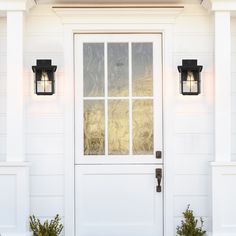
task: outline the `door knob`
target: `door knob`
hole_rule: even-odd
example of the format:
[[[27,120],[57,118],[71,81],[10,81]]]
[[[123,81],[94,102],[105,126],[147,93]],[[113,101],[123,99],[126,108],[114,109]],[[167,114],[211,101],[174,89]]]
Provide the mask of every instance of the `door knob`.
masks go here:
[[[156,192],[161,192],[162,191],[161,187],[162,173],[162,169],[158,168],[157,170],[156,168],[156,177],[157,181]]]

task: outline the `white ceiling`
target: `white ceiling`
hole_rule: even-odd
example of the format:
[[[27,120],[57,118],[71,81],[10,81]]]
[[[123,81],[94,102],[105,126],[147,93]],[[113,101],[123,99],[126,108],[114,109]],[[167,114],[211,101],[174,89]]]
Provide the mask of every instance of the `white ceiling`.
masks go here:
[[[122,3],[144,3],[142,4],[149,3],[154,3],[169,4],[173,3],[184,4],[197,4],[201,2],[203,0],[36,0],[34,1],[38,4],[69,4],[84,3],[82,4],[89,3],[95,3],[93,4],[100,3]]]

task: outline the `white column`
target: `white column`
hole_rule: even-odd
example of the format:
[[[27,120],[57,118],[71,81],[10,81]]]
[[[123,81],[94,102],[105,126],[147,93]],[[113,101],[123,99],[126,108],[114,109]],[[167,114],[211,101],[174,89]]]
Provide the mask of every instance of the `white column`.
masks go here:
[[[7,161],[24,161],[24,137],[23,114],[23,50],[23,39],[24,11],[8,11],[7,14],[7,147],[6,149]]]
[[[215,162],[227,162],[231,160],[231,40],[230,17],[230,12],[215,12]]]

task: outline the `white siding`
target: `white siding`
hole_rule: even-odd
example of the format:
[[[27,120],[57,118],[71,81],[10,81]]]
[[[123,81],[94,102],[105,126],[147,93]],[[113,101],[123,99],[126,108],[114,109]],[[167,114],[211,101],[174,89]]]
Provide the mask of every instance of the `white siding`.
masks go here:
[[[62,217],[64,216],[64,130],[63,85],[63,27],[59,20],[49,6],[39,6],[31,10],[26,20],[25,45],[25,77],[26,85],[25,89],[26,117],[25,133],[26,135],[26,150],[27,160],[31,162],[30,175],[30,197],[31,201],[30,210],[31,214],[34,214],[42,219],[51,218],[58,214]],[[34,95],[33,75],[31,67],[36,64],[36,59],[52,59],[52,63],[58,66],[56,74],[56,95],[43,97]]]
[[[210,232],[211,228],[211,211],[210,204],[211,200],[210,193],[210,166],[209,162],[213,160],[214,142],[214,103],[213,92],[214,86],[213,75],[214,65],[213,59],[214,47],[213,17],[200,6],[186,6],[180,17],[176,20],[174,38],[174,47],[173,58],[176,74],[176,92],[175,115],[173,119],[175,126],[175,143],[174,147],[175,153],[173,157],[173,163],[175,171],[174,192],[174,216],[175,228],[180,222],[182,214],[189,203],[198,217],[202,216],[204,218],[206,227]],[[202,93],[198,96],[183,96],[179,94],[179,90],[177,65],[181,65],[183,59],[198,59],[198,64],[203,65],[202,80]]]

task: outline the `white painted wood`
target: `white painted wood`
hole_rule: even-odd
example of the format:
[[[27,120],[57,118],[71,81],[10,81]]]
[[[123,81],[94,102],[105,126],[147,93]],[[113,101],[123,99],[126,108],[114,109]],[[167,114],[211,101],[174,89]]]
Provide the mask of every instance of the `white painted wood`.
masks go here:
[[[66,170],[65,179],[66,183],[65,224],[66,226],[65,235],[73,235],[74,229],[72,226],[74,223],[74,189],[72,185],[74,182],[74,171],[73,167],[74,159],[74,155],[73,151],[74,147],[73,127],[74,119],[73,98],[73,33],[99,33],[120,32],[133,33],[137,32],[148,33],[153,32],[158,33],[163,33],[163,48],[164,62],[163,66],[164,96],[164,102],[165,106],[164,115],[166,122],[164,125],[165,133],[165,144],[166,148],[164,151],[166,171],[165,173],[164,184],[168,192],[165,196],[165,220],[164,218],[165,231],[167,235],[172,235],[174,231],[173,218],[173,177],[174,177],[172,169],[173,165],[171,158],[174,152],[172,147],[173,143],[173,124],[172,120],[173,114],[174,93],[173,84],[172,45],[173,38],[171,25],[167,24],[162,24],[161,22],[171,22],[171,20],[166,19],[155,24],[141,24],[137,22],[139,18],[140,11],[138,11],[136,20],[137,24],[131,19],[127,19],[124,25],[118,22],[116,24],[105,24],[107,23],[98,24],[97,19],[93,18],[93,23],[87,21],[82,24],[66,24],[64,29],[65,39],[64,54],[65,52],[65,76],[67,79],[67,83],[65,84],[66,96],[66,117],[65,124],[67,128],[65,130],[65,148]],[[80,21],[80,14],[76,14],[74,17],[74,23]],[[57,12],[63,20],[63,11]],[[172,19],[173,14],[179,14],[179,11],[173,11],[171,17]],[[93,16],[100,15],[99,10]],[[111,19],[107,19],[106,22],[110,22]],[[68,9],[63,9],[65,13]],[[112,19],[115,19],[112,14]]]
[[[30,192],[31,196],[36,197],[41,197],[39,196],[47,197],[51,197],[55,196],[57,197],[62,196],[60,197],[64,196],[64,186],[63,182],[64,178],[63,175],[49,175],[47,176],[31,176],[30,181]],[[43,185],[41,184],[44,183]]]
[[[76,196],[75,200],[76,204],[76,236],[91,235],[102,235],[107,236],[112,234],[114,235],[135,236],[148,235],[152,236],[157,235],[162,235],[162,194],[155,191],[156,182],[155,175],[155,168],[162,168],[162,165],[101,165],[97,166],[91,165],[76,165]]]
[[[210,162],[214,160],[214,155],[212,154],[178,154],[180,155],[176,155],[174,160],[175,172],[176,175],[182,175],[180,174],[187,175],[208,175],[210,172]],[[183,164],[184,162],[184,166]]]
[[[24,82],[23,77],[23,44],[24,30],[24,12],[18,11],[13,12],[8,12],[7,15],[7,161],[25,161],[24,152],[24,111],[23,90],[23,86]]]
[[[212,202],[213,208],[212,206],[213,212],[213,235],[234,235],[236,231],[236,224],[235,217],[236,207],[235,200],[236,194],[235,190],[232,186],[235,184],[236,178],[236,162],[225,162],[227,163],[220,162],[216,162],[212,164]]]
[[[175,187],[175,196],[206,196],[210,193],[209,190],[209,189],[206,183],[208,181],[209,177],[210,176],[204,175],[192,175],[194,174],[188,175],[189,174],[186,175],[182,174],[180,175],[175,175],[174,185]]]
[[[61,73],[62,79],[59,83],[62,88],[61,93],[52,98],[42,99],[33,95],[33,76],[31,68],[37,58],[47,57],[52,59],[62,72],[68,68],[73,70],[73,58],[69,58],[73,53],[73,32],[95,32],[114,31],[139,32],[140,28],[144,33],[155,32],[163,32],[164,55],[164,109],[165,131],[164,136],[166,148],[165,153],[166,167],[169,171],[165,179],[167,188],[170,194],[166,195],[166,217],[166,235],[174,235],[176,225],[181,219],[178,212],[185,209],[184,203],[188,204],[187,199],[196,199],[200,213],[202,213],[202,197],[198,195],[190,196],[181,195],[177,196],[182,204],[179,209],[171,190],[174,186],[173,180],[176,174],[188,174],[183,178],[187,178],[191,175],[200,175],[204,174],[205,178],[201,183],[210,187],[207,183],[207,167],[203,164],[214,151],[214,147],[211,149],[215,134],[210,135],[210,128],[214,123],[209,114],[214,114],[214,96],[212,91],[214,80],[213,73],[214,66],[213,53],[202,42],[202,47],[198,47],[198,39],[206,42],[212,48],[209,43],[213,38],[213,18],[200,5],[186,6],[179,16],[174,19],[173,32],[171,24],[149,24],[137,23],[145,16],[139,17],[136,24],[129,25],[127,22],[107,25],[104,19],[101,25],[96,23],[96,19],[91,17],[91,24],[86,24],[86,20],[74,25],[65,25],[65,42],[70,50],[65,49],[65,59],[63,53],[63,42],[62,38],[63,26],[59,19],[51,9],[51,6],[43,5],[38,5],[27,14],[26,27],[26,33],[27,43],[24,55],[24,66],[27,71],[25,81],[29,84],[25,107],[27,115],[26,120],[29,124],[27,130],[28,136],[26,142],[27,150],[35,154],[27,154],[27,160],[32,161],[31,174],[39,178],[46,175],[51,176],[62,174],[61,165],[69,160],[73,159],[73,129],[68,135],[67,130],[71,128],[73,120],[68,114],[69,118],[65,123],[65,129],[61,130],[62,126],[53,127],[47,131],[43,129],[45,123],[52,124],[55,116],[55,124],[59,124],[56,116],[62,116],[73,107],[73,97],[71,93],[73,89],[73,75]],[[178,73],[176,68],[185,57],[198,59],[199,64],[204,66],[202,76],[203,94],[196,97],[184,97],[179,94]],[[50,218],[57,212],[64,214],[64,198],[59,199],[55,196],[32,197],[31,205],[33,213]],[[73,165],[66,169],[70,173],[65,175],[67,182],[65,193],[72,188],[73,179],[69,179],[73,174]],[[194,133],[192,153],[185,151],[185,140],[192,139],[191,133]],[[0,113],[5,114],[5,92],[0,98]],[[5,156],[5,135],[0,138],[0,148]],[[73,211],[73,189],[67,202],[71,202],[72,207],[66,204],[67,213],[69,208]],[[72,218],[67,217],[66,230],[69,236],[74,235],[69,232]],[[43,142],[43,146],[54,146],[49,153],[47,148],[43,152],[37,142]],[[6,60],[2,54],[0,64],[0,71],[4,70]],[[211,213],[208,209],[207,229],[211,230]],[[5,26],[4,22],[0,21],[0,35],[5,37],[4,30]],[[177,154],[173,146],[177,145],[182,154]],[[210,204],[211,198],[205,197],[205,201]],[[65,156],[62,147],[65,143],[66,151]],[[200,52],[191,47],[194,43]],[[49,205],[54,207],[52,211],[47,210]],[[57,156],[61,156],[62,160],[57,162]],[[61,141],[57,139],[59,129]],[[191,135],[178,137],[182,133]],[[190,162],[195,156],[197,161]],[[204,142],[210,145],[209,150]],[[232,103],[232,111],[236,107]],[[178,44],[174,45],[175,37]],[[54,153],[61,149],[60,154]],[[54,159],[55,167],[50,158]],[[181,50],[175,47],[181,45]],[[195,154],[204,151],[208,153]],[[179,137],[184,142],[178,141]],[[235,31],[234,25],[231,30]],[[55,39],[55,45],[52,44]],[[233,17],[231,21],[235,21]],[[196,115],[196,119],[192,118]]]
[[[212,154],[214,149],[213,140],[214,137],[213,134],[205,134],[199,133],[201,134],[176,134],[175,139],[175,154]]]
[[[64,198],[61,196],[43,196],[45,197],[39,196],[35,196],[37,197],[32,196],[30,199],[30,203],[31,209],[30,207],[30,212],[31,216],[33,214],[37,216],[37,217],[44,218],[44,220],[50,218],[54,218],[56,214],[59,214],[61,216],[65,215],[64,214],[64,207],[63,209],[64,203]]]
[[[177,196],[174,198],[175,204],[175,216],[177,217],[181,217],[182,215],[183,209],[186,209],[187,204],[190,204],[192,210],[193,210],[196,217],[209,217],[209,213],[211,208],[211,206],[208,201],[208,196],[197,196],[199,197],[193,196]]]
[[[30,170],[30,175],[33,176],[53,176],[64,175],[64,155],[62,154],[30,154],[26,156],[28,162],[29,161],[31,163]],[[61,183],[58,182],[58,184],[62,184]],[[63,181],[62,185],[64,182],[64,179]]]
[[[1,212],[0,215],[0,233],[23,233],[27,232],[28,227],[29,205],[29,192],[28,185],[29,177],[28,179],[29,173],[29,168],[27,163],[20,162],[12,162],[10,163],[4,162],[0,164],[0,188],[4,190],[0,197]]]
[[[127,22],[135,24],[151,23],[153,24],[170,23],[168,24],[174,23],[175,18],[180,14],[184,7],[177,7],[179,6],[171,8],[134,8],[121,8],[123,9],[115,8],[107,9],[103,8],[99,9],[100,8],[84,8],[86,9],[78,8],[68,8],[54,7],[54,10],[61,19],[63,23],[70,24],[83,24],[90,23],[94,22],[94,16],[96,16],[96,23],[103,24],[101,23],[107,24],[106,23],[109,18],[109,22],[115,24],[126,24]],[[137,15],[141,13],[146,15],[141,20]],[[122,17],[120,17],[122,12]]]
[[[45,134],[63,134],[64,132],[64,118],[62,114],[51,115],[47,114],[46,115],[34,114],[35,115],[30,115],[25,119],[27,119],[27,123],[25,129],[26,133],[31,134],[36,134],[34,133],[40,134],[44,133]],[[1,121],[1,117],[0,115],[0,119]],[[1,130],[0,128],[0,132],[1,134]]]
[[[155,196],[155,169],[162,165],[162,160],[155,157],[155,150],[162,150],[162,93],[161,34],[152,35],[139,34],[81,35],[79,34],[75,36],[75,139],[75,164],[80,166],[75,168],[76,175],[75,180],[76,201],[78,201],[75,214],[76,224],[76,235],[85,235],[88,233],[91,235],[109,235],[114,232],[118,235],[147,235],[162,235],[163,227],[163,202],[161,196],[156,203]],[[106,56],[107,52],[107,43],[116,42],[128,42],[130,46],[134,42],[150,42],[153,46],[153,97],[149,97],[153,102],[153,114],[154,124],[153,128],[154,144],[154,155],[143,155],[135,156],[131,151],[129,155],[116,156],[108,155],[108,148],[103,156],[84,155],[83,141],[83,100],[88,99],[83,97],[83,43],[89,42],[104,42]],[[148,177],[143,164],[149,164],[158,164],[151,167],[151,176],[154,180]],[[107,85],[107,76],[105,72],[105,100],[108,96]],[[82,177],[79,173],[81,164],[83,165]],[[108,123],[108,118],[105,114],[105,128]],[[128,98],[131,104],[133,98],[131,93]],[[105,112],[108,110],[107,101],[105,103]],[[93,192],[86,192],[87,188],[92,189]],[[108,136],[108,130],[106,129],[105,140]],[[83,175],[92,176],[88,180]],[[156,206],[148,204],[154,201]],[[131,64],[129,61],[129,70],[131,71]],[[117,188],[112,188],[114,182]],[[132,88],[132,81],[130,76],[130,83]],[[139,184],[137,190],[135,182]],[[93,164],[92,167],[84,164]],[[105,63],[108,61],[105,55]],[[101,181],[105,183],[101,187]],[[87,216],[86,212],[91,212]],[[133,57],[130,53],[129,58]],[[125,193],[123,197],[121,192]],[[132,106],[130,106],[131,111],[132,113]],[[89,174],[86,169],[90,170]],[[117,203],[120,207],[118,210]],[[130,140],[132,143],[132,135]],[[94,221],[96,218],[98,223]],[[85,226],[89,224],[89,228]],[[104,69],[107,70],[107,65]],[[137,169],[134,174],[134,169]],[[100,165],[93,165],[99,163]],[[133,165],[138,163],[140,165]],[[163,194],[161,192],[158,196]],[[102,221],[100,223],[98,218]]]
[[[185,112],[181,113],[176,113],[175,124],[175,132],[179,134],[213,134],[214,129],[214,125],[212,122],[214,115],[213,113],[200,113],[194,112],[192,113]]]
[[[26,150],[26,154],[63,154],[64,152],[63,140],[63,135],[59,134],[34,134],[32,135],[26,135],[26,139],[27,145]]]
[[[0,11],[26,11],[28,10],[35,5],[35,1],[33,0],[4,0],[0,1]]]
[[[231,161],[231,50],[231,42],[230,19],[230,12],[215,12],[215,161]]]
[[[37,3],[42,4],[66,4],[68,3],[67,0],[37,0]],[[90,3],[94,4],[95,3],[99,4],[100,3],[104,3],[108,2],[108,4],[114,2],[109,0],[110,1],[92,0],[72,0],[71,3]],[[182,3],[198,4],[198,1],[196,0],[166,0],[165,3]],[[134,0],[132,1],[128,1],[131,3],[143,3],[145,4],[146,2],[142,0]],[[155,3],[163,3],[163,1],[161,0],[156,0],[151,2]],[[117,3],[115,0],[114,3]]]
[[[230,12],[236,11],[236,3],[235,1],[227,0],[222,1],[212,0],[212,10],[215,11],[232,11]]]

